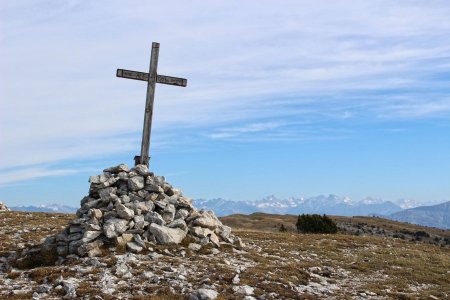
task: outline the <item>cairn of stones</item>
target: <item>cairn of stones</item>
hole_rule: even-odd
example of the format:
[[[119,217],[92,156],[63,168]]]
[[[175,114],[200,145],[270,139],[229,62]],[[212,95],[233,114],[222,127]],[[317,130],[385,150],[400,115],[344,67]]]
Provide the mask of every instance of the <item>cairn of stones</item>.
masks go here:
[[[0,212],[3,211],[10,211],[10,210],[4,203],[0,201]]]
[[[224,244],[233,244],[238,247],[242,247],[241,239],[231,234],[231,228],[222,224],[212,211],[196,210],[192,204],[192,199],[184,196],[180,190],[172,187],[163,176],[155,176],[146,165],[139,165],[130,169],[124,163],[104,170],[102,174],[89,177],[90,184],[89,195],[81,199],[81,207],[77,212],[77,218],[71,221],[64,231],[46,239],[43,248],[50,249],[56,249],[58,257],[65,257],[69,255],[87,256],[92,257],[102,255],[102,246],[111,246],[135,253],[139,253],[152,244],[179,244],[186,239],[189,249],[197,251],[204,245],[219,248]]]

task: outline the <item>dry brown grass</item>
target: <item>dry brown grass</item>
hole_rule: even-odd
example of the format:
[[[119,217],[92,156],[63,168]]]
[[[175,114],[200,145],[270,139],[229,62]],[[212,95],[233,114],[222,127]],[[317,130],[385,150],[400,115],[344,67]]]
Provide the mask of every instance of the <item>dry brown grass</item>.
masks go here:
[[[345,234],[326,235],[316,234],[299,234],[293,231],[282,233],[277,231],[281,223],[292,228],[296,221],[297,216],[278,216],[258,214],[249,216],[234,216],[222,218],[225,223],[233,227],[233,232],[242,238],[244,243],[248,245],[242,252],[229,247],[223,247],[219,255],[211,255],[211,248],[205,247],[198,253],[193,253],[186,248],[187,258],[173,257],[165,255],[157,260],[148,260],[140,265],[130,264],[134,276],[132,282],[137,285],[144,285],[143,291],[153,295],[145,296],[133,295],[133,284],[116,291],[135,299],[184,299],[183,295],[172,293],[166,280],[154,285],[147,285],[141,274],[145,271],[151,270],[156,275],[165,275],[161,269],[155,268],[156,264],[163,263],[176,267],[181,264],[197,266],[197,274],[188,274],[189,281],[197,288],[201,286],[203,280],[206,276],[217,286],[220,293],[219,299],[241,299],[231,289],[236,270],[225,262],[235,259],[241,264],[248,263],[246,268],[240,272],[241,284],[247,284],[255,287],[255,294],[259,295],[276,292],[279,296],[267,299],[315,299],[316,296],[295,292],[294,286],[305,285],[315,280],[311,274],[310,268],[329,266],[336,270],[328,279],[330,283],[336,283],[342,288],[334,294],[336,299],[348,299],[356,296],[350,292],[369,291],[389,299],[426,299],[432,296],[444,299],[450,294],[450,249],[424,243],[418,243],[390,238],[357,236]],[[33,214],[12,212],[5,215],[6,219],[0,219],[0,230],[9,234],[3,234],[0,250],[6,252],[17,249],[17,242],[13,232],[27,228],[42,228],[19,236],[21,242],[30,244],[37,243],[45,236],[59,232],[74,215]],[[78,260],[72,259],[65,266],[39,267],[24,272],[14,271],[4,274],[6,279],[30,278],[38,284],[47,281],[54,285],[61,274],[63,278],[80,277],[73,268],[79,264]],[[93,297],[98,294],[104,299],[114,299],[116,295],[103,295],[98,286],[99,273],[103,268],[93,268],[80,283],[77,293],[79,297]],[[413,225],[381,220],[374,218],[344,218],[340,221],[363,222],[372,226],[414,231],[424,229]],[[105,248],[104,256],[99,258],[113,271],[118,259]],[[170,245],[169,250],[173,253],[177,253],[191,241],[187,240],[180,246]],[[10,296],[12,299],[29,299],[32,294]],[[154,246],[154,251],[162,254],[167,247]],[[449,232],[430,229],[433,234],[445,235]],[[20,223],[11,219],[27,219],[27,221]]]
[[[254,213],[249,215],[236,214],[220,218],[223,223],[235,229],[246,230],[272,231],[277,232],[283,223],[289,231],[296,231],[295,225],[297,221],[298,215],[281,215],[261,213]],[[354,216],[356,217],[334,216],[328,216],[331,218],[339,225],[344,223],[353,224],[364,224],[376,228],[388,230],[401,231],[405,230],[410,232],[423,231],[433,235],[450,238],[450,230],[441,229],[400,222],[376,217]]]
[[[288,252],[295,251],[305,256],[309,254],[317,255],[314,260],[309,260],[295,264],[293,269],[304,269],[313,266],[321,267],[325,264],[351,272],[355,277],[368,278],[374,279],[361,285],[361,289],[371,291],[389,297],[398,297],[393,294],[401,292],[411,293],[410,286],[415,286],[419,284],[426,287],[418,294],[425,296],[433,295],[437,297],[443,297],[445,292],[450,294],[450,249],[422,243],[413,243],[397,239],[374,237],[363,237],[340,234],[335,235],[271,233],[267,232],[263,235],[259,232],[245,231],[237,232],[247,240],[258,241],[267,240],[274,241],[264,246],[264,252],[281,257],[286,257]],[[263,267],[268,265],[269,269],[283,268],[278,263],[278,267],[268,261],[259,260],[258,268],[262,268],[261,275],[267,270]],[[293,273],[280,271],[278,278],[289,278]],[[256,258],[255,253],[249,253],[250,257]],[[389,287],[393,292],[386,292]]]

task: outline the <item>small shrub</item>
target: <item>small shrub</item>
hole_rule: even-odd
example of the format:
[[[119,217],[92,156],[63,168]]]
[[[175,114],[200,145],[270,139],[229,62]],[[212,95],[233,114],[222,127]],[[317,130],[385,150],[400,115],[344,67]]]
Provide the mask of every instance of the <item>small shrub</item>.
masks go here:
[[[287,228],[283,225],[285,224],[281,224],[280,229],[279,227],[279,232],[287,232]]]
[[[415,234],[416,237],[430,237],[430,236],[427,232],[423,231],[416,231]]]
[[[298,215],[298,219],[296,225],[298,231],[304,233],[337,233],[337,226],[335,222],[331,219],[325,215],[322,216],[317,214],[308,215],[308,214]]]

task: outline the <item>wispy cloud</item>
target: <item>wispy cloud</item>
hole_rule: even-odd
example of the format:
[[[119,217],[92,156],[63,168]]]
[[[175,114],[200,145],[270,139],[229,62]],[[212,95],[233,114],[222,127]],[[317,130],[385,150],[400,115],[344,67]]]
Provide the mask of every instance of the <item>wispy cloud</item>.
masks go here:
[[[0,175],[0,187],[14,182],[28,180],[38,178],[53,176],[61,176],[74,174],[79,172],[79,170],[65,169],[60,169],[52,170],[45,167],[35,167],[31,168],[25,168],[16,170],[12,170],[8,172],[2,172]]]
[[[0,5],[0,67],[3,71],[0,76],[0,169],[105,157],[138,149],[145,96],[145,83],[115,78],[115,69],[120,67],[145,71],[148,67],[150,41],[161,41],[160,73],[189,78],[186,89],[158,85],[156,95],[152,146],[158,148],[170,147],[175,139],[183,139],[184,129],[193,128],[202,138],[220,141],[299,140],[345,137],[352,136],[342,127],[339,134],[328,134],[329,123],[356,119],[387,120],[443,117],[450,114],[448,75],[447,70],[450,63],[450,6],[447,1],[422,2],[418,1],[286,1],[283,5],[270,1],[217,1],[207,6],[201,0],[175,4],[135,1],[124,3],[73,1],[58,2],[41,0],[29,2],[2,1]],[[306,128],[290,125],[300,120],[311,125]],[[201,144],[197,137],[193,143]]]

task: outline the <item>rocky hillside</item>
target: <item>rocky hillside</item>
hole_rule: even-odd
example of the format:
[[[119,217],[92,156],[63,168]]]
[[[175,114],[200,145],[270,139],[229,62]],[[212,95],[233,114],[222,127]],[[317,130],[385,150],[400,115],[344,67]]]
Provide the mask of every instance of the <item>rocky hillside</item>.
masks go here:
[[[419,242],[438,245],[444,247],[450,247],[450,230],[422,226],[395,221],[378,217],[371,217],[359,216],[355,217],[335,216],[329,216],[336,222],[339,232],[359,236],[375,236],[385,238],[395,238],[415,242]],[[239,228],[242,230],[260,230],[278,232],[282,224],[290,232],[296,232],[297,215],[282,215],[258,213],[248,215],[232,215],[220,218],[224,223],[234,228]]]
[[[450,201],[441,204],[429,206],[422,206],[405,210],[389,215],[389,218],[394,220],[433,227],[450,229]]]
[[[67,263],[26,269],[19,269],[7,265],[6,258],[13,251],[17,251],[41,242],[48,236],[59,233],[76,215],[15,212],[1,212],[0,218],[0,299],[57,299],[61,298],[110,299],[189,299],[249,299],[342,299],[346,298],[361,299],[447,299],[450,295],[450,249],[426,243],[387,237],[340,234],[332,235],[305,235],[292,232],[281,233],[263,225],[270,222],[262,217],[234,216],[235,224],[246,224],[241,230],[223,217],[222,222],[232,226],[233,232],[243,240],[243,248],[223,247],[219,249],[205,245],[198,251],[193,251],[184,243],[168,247],[154,243],[145,251],[138,253],[128,253],[124,252],[106,253],[94,258],[69,256]],[[271,216],[272,221],[286,222],[285,216]]]

